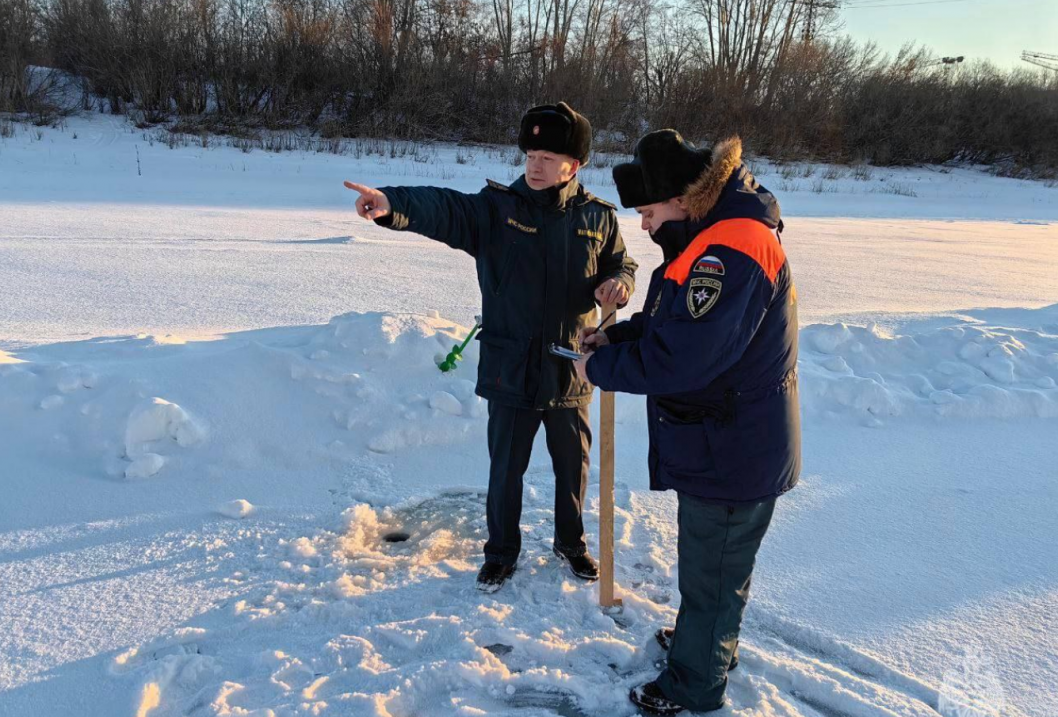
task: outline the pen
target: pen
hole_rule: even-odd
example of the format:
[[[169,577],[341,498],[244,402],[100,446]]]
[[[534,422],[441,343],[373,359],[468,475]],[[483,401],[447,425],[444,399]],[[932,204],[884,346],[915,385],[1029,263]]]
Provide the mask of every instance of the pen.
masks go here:
[[[601,330],[602,326],[612,317],[616,314],[616,309],[615,309],[601,321],[597,327],[596,326],[597,330]]]

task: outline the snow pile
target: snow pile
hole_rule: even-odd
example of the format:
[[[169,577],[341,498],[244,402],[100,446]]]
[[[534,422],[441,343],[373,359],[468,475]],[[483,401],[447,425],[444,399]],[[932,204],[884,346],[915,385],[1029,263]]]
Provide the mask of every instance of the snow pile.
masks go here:
[[[174,441],[181,447],[193,446],[204,439],[205,433],[181,406],[156,397],[136,407],[129,417],[125,433],[126,455],[131,458],[144,453],[150,444],[168,439]]]
[[[219,506],[217,510],[220,514],[233,519],[242,519],[254,513],[255,507],[250,502],[243,499],[238,499]]]
[[[1011,328],[983,322],[964,322],[895,335],[874,324],[865,328],[842,324],[809,326],[802,329],[800,369],[805,413],[810,416],[853,414],[872,426],[884,418],[902,415],[970,418],[1058,418],[1058,305],[1032,312],[1040,323],[1038,328]]]
[[[441,374],[436,361],[464,339],[469,329],[433,316],[402,314],[350,314],[334,317],[326,328],[318,329],[291,364],[290,374],[293,379],[311,386],[316,393],[334,399],[338,405],[331,411],[336,422],[357,436],[364,438],[367,449],[387,455],[409,447],[447,445],[465,440],[472,429],[486,414],[486,403],[474,394],[474,382],[478,352],[477,342],[472,342],[464,352],[465,359],[453,373]]]
[[[136,479],[151,477],[158,473],[166,462],[166,457],[151,450],[162,447],[163,443],[175,442],[180,447],[192,447],[205,439],[206,432],[182,407],[156,397],[137,406],[129,416],[125,431],[125,456],[132,462],[125,470],[125,478]]]

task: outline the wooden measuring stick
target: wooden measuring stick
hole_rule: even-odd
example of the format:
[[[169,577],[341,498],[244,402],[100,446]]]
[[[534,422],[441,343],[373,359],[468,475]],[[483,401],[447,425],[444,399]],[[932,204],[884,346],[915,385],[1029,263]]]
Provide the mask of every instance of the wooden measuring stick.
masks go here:
[[[610,392],[601,392],[600,401],[600,555],[600,588],[599,593],[601,606],[605,608],[622,606],[622,601],[614,596],[614,448],[614,394]],[[613,324],[615,305],[605,303],[602,308],[603,316],[609,317],[602,327],[604,329]]]

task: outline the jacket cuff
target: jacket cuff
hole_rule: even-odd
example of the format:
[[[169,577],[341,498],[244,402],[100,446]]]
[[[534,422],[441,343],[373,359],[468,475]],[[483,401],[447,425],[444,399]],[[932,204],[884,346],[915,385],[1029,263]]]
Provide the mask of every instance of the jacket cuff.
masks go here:
[[[615,344],[633,340],[640,337],[631,335],[632,333],[633,325],[631,321],[626,320],[614,324],[604,330],[608,340],[611,344]]]
[[[603,390],[609,390],[609,377],[608,366],[604,365],[606,361],[605,357],[609,352],[606,345],[597,349],[592,355],[585,365],[585,372],[591,384]]]
[[[395,230],[406,230],[410,223],[402,193],[399,188],[388,187],[384,187],[379,189],[386,197],[389,200],[391,209],[389,214],[374,220],[374,223],[378,226]]]

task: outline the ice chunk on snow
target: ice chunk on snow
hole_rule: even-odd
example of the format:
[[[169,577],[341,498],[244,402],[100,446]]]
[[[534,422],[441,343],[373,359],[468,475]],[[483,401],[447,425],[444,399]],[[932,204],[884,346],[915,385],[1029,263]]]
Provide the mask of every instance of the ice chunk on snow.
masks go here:
[[[235,519],[240,519],[248,516],[253,513],[255,507],[247,501],[242,499],[237,499],[222,505],[217,508],[217,512],[227,517]]]
[[[125,470],[125,477],[129,479],[141,479],[153,476],[159,472],[164,465],[165,461],[165,457],[152,453],[146,453],[137,457]]]
[[[193,446],[205,438],[205,431],[178,405],[159,398],[153,398],[134,409],[128,420],[125,437],[126,456],[132,458],[145,452],[145,445],[169,437],[182,447]]]
[[[317,550],[310,540],[306,537],[301,537],[290,543],[290,551],[292,556],[307,558],[317,555]]]
[[[430,406],[435,409],[454,416],[458,416],[462,414],[462,406],[460,402],[456,397],[449,393],[444,391],[438,391],[431,396],[430,401]]]

